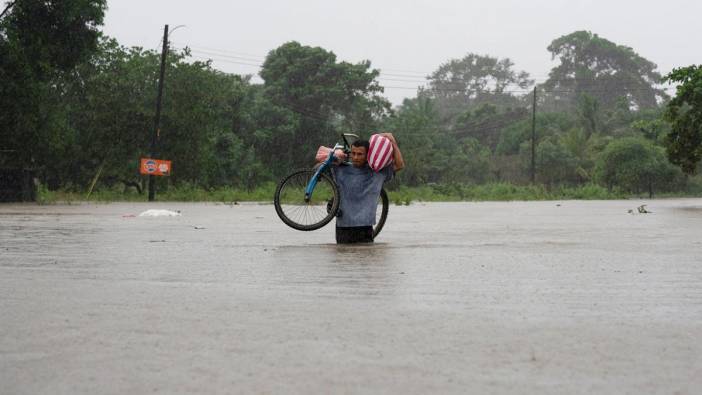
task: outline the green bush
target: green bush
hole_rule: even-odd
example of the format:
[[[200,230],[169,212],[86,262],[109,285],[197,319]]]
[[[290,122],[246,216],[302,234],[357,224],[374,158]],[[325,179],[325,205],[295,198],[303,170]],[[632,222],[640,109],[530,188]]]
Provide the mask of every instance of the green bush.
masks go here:
[[[413,202],[501,201],[527,201],[550,200],[594,200],[623,199],[638,196],[620,188],[608,189],[598,184],[587,184],[579,186],[562,186],[550,188],[540,185],[516,185],[508,183],[494,183],[475,185],[454,183],[411,187],[402,186],[387,190],[391,204],[400,205],[409,205]],[[171,186],[164,190],[157,190],[156,201],[199,202],[272,202],[276,185],[270,182],[253,189],[227,187],[208,189],[200,188],[191,184],[184,184],[177,187]],[[60,190],[51,192],[44,186],[39,186],[37,202],[43,204],[70,203],[82,201],[99,202],[147,202],[147,193],[139,194],[134,191],[125,192],[119,188],[105,188],[95,190],[88,199],[86,193]],[[686,189],[679,192],[661,194],[660,197],[693,196],[702,196],[702,175],[689,179]]]

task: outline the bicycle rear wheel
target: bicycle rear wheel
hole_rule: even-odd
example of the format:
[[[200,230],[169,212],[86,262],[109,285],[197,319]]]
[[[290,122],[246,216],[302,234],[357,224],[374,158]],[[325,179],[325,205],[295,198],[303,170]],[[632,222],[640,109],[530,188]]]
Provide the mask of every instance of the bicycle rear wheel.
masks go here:
[[[330,222],[336,216],[339,206],[339,196],[338,187],[330,177],[324,173],[320,174],[315,188],[310,199],[305,201],[305,192],[307,185],[315,174],[315,169],[304,169],[293,172],[282,180],[277,187],[274,196],[274,204],[277,214],[285,224],[297,230],[308,231],[319,229]]]
[[[376,223],[373,229],[373,238],[375,239],[382,229],[386,221],[389,209],[389,200],[386,191],[382,188],[378,200],[378,204],[376,210]]]

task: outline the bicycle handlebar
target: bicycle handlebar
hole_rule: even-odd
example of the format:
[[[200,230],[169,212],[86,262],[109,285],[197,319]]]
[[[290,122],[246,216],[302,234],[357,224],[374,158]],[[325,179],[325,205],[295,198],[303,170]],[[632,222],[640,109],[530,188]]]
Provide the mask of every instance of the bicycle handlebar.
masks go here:
[[[341,135],[344,141],[346,147],[350,147],[351,145],[348,141],[346,137],[348,136],[353,137],[355,137],[356,140],[359,139],[359,136],[354,134],[348,133],[342,133]]]

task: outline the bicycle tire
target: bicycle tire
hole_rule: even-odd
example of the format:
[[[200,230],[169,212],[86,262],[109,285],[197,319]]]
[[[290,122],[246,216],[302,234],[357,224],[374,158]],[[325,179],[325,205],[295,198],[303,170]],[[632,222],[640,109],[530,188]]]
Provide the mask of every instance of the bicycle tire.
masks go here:
[[[389,209],[389,200],[386,192],[383,187],[379,196],[379,202],[381,206],[380,218],[377,219],[375,225],[373,229],[373,238],[375,239],[381,231],[385,224],[387,217]]]
[[[317,185],[310,201],[304,201],[304,190],[307,184],[317,171],[313,169],[301,169],[293,172],[282,179],[276,188],[274,199],[274,205],[279,218],[287,225],[295,229],[303,231],[310,231],[319,229],[329,223],[337,214],[340,201],[338,187],[328,174],[321,173]],[[327,206],[331,201],[331,207]]]

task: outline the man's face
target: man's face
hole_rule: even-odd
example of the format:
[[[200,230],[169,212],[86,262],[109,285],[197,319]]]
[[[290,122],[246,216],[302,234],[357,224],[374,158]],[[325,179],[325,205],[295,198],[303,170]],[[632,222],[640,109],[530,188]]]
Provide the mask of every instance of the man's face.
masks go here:
[[[366,163],[367,156],[366,147],[361,147],[351,146],[351,160],[354,167],[364,167]]]

